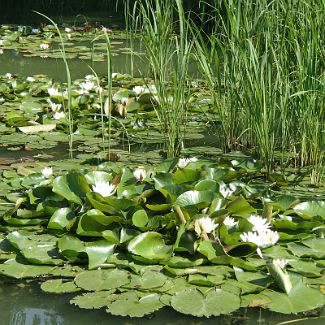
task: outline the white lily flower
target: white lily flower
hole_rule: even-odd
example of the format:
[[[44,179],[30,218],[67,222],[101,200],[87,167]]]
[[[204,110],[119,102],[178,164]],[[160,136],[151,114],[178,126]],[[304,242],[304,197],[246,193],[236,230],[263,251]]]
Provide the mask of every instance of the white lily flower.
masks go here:
[[[235,219],[231,217],[227,216],[224,220],[223,223],[227,228],[231,228],[237,226],[238,222],[239,221],[235,221]]]
[[[194,162],[198,161],[197,160],[197,158],[195,157],[191,157],[193,158],[180,158],[178,162],[177,166],[182,169],[186,167],[189,163]]]
[[[31,82],[35,82],[35,78],[31,77],[32,76],[28,76],[26,79],[26,81]]]
[[[136,93],[137,97],[138,96],[143,93],[148,92],[148,89],[142,86],[134,86],[132,89],[132,91]]]
[[[253,231],[257,231],[259,233],[263,232],[270,228],[270,225],[267,219],[263,218],[259,216],[255,216],[253,215],[249,217],[248,220],[253,226]]]
[[[147,176],[147,172],[146,170],[142,168],[137,168],[139,169],[136,169],[133,173],[134,176],[138,182],[142,182],[146,177]]]
[[[12,79],[12,74],[10,73],[6,73],[5,76],[7,79]]]
[[[284,259],[282,259],[276,258],[278,259],[273,259],[272,262],[273,264],[279,266],[283,271],[288,263],[288,260]]]
[[[46,43],[41,43],[40,46],[41,49],[44,50],[49,49],[50,45]]]
[[[115,185],[105,181],[99,181],[94,185],[92,186],[92,190],[97,193],[98,193],[104,197],[106,197],[110,196],[114,194],[116,190],[116,186]]]
[[[73,29],[71,28],[66,27],[65,30],[66,33],[72,33],[73,31]]]
[[[41,172],[44,178],[49,178],[53,175],[53,171],[52,167],[46,167],[42,169]]]
[[[82,89],[82,92],[83,90],[86,94],[87,93],[91,90],[95,88],[95,86],[94,82],[90,81],[84,81],[86,82],[82,82],[80,85]]]
[[[201,231],[202,232],[206,234],[210,233],[214,231],[214,229],[218,227],[218,224],[215,224],[213,219],[212,219],[209,217],[203,217],[199,219],[198,219],[195,221],[196,223],[199,227]]]
[[[273,245],[279,240],[279,236],[278,232],[270,230],[271,229],[267,229],[264,231],[259,233],[255,232],[250,232],[241,234],[240,237],[242,241],[246,242],[250,242],[255,244],[260,248],[264,248]]]
[[[59,92],[57,88],[51,87],[47,89],[48,93],[50,96],[51,97],[60,97],[62,96],[60,92]]]
[[[47,99],[47,103],[48,102],[50,106],[52,111],[55,112],[59,112],[62,106],[62,104],[58,104],[54,103],[49,99]]]
[[[63,112],[55,112],[54,116],[53,114],[53,119],[57,120],[64,119],[66,116],[67,115]]]

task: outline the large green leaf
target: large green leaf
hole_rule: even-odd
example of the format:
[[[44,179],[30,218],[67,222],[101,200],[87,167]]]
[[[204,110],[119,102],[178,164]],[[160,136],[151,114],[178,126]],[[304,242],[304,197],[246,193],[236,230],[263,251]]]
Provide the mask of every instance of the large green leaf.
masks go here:
[[[38,276],[45,275],[49,274],[53,269],[53,266],[37,265],[29,265],[18,262],[14,259],[9,259],[11,260],[8,260],[4,263],[0,265],[0,274],[9,277],[19,279],[29,278],[33,278]]]
[[[296,205],[293,209],[298,215],[305,219],[309,219],[316,216],[322,217],[324,221],[325,219],[325,201],[310,201],[306,202],[303,202]]]
[[[79,307],[79,308],[90,309],[98,309],[106,306],[114,299],[114,295],[113,294],[114,290],[107,290],[103,291],[88,292],[77,296],[70,300],[70,303],[75,305]]]
[[[96,270],[84,271],[77,275],[75,279],[75,282],[77,286],[85,290],[92,291],[105,290],[109,290],[114,288],[118,288],[130,282],[130,276],[129,272],[122,270],[115,269],[113,270],[104,270],[98,269]]]
[[[294,314],[306,311],[313,310],[317,308],[323,307],[325,303],[325,297],[320,291],[307,287],[301,283],[292,288],[288,295],[284,293],[281,293],[269,290],[264,291],[265,296],[271,300],[271,303],[267,305],[267,308],[273,311],[285,314]]]
[[[90,242],[86,244],[86,252],[88,256],[89,262],[89,269],[92,269],[97,267],[106,262],[107,258],[113,254],[114,250],[114,249],[116,245],[106,240],[99,240],[101,241]]]
[[[127,293],[123,293],[117,296],[117,299],[113,301],[107,306],[108,308],[106,311],[111,314],[119,316],[142,317],[148,314],[150,314],[159,309],[165,305],[160,301],[160,295],[156,293],[147,294],[140,297],[134,292],[129,292]]]
[[[162,287],[168,279],[169,278],[160,272],[145,269],[145,271],[140,275],[132,275],[131,278],[131,282],[125,286],[124,287],[136,289],[141,290],[145,290]]]
[[[49,221],[48,226],[49,229],[66,230],[70,230],[74,224],[76,220],[76,216],[74,214],[73,210],[70,208],[61,208],[56,211],[52,216]]]
[[[192,206],[196,206],[199,208],[203,208],[209,206],[213,199],[215,194],[211,191],[200,191],[195,190],[191,191],[188,191],[183,193],[179,196],[177,198],[174,204],[183,207]]]
[[[82,205],[82,199],[87,195],[85,194],[91,190],[84,175],[80,173],[76,172],[71,172],[66,175],[56,177],[53,182],[53,191],[58,194],[67,199],[68,201]]]
[[[79,220],[77,229],[76,231],[78,235],[88,236],[92,236],[101,237],[103,231],[107,230],[109,225],[114,222],[118,222],[124,219],[117,216],[108,216],[103,213],[97,209],[91,209],[82,215]]]
[[[223,314],[228,314],[240,308],[240,300],[239,296],[221,289],[216,289],[208,292],[206,296],[199,291],[195,289],[188,289],[177,293],[172,297],[171,302],[172,307],[179,312],[199,317],[206,316],[204,317],[217,316]]]
[[[64,283],[62,279],[53,279],[45,281],[41,285],[41,289],[46,292],[60,294],[67,293],[71,293],[80,291],[81,289],[76,286],[74,282],[70,281]]]
[[[130,241],[128,245],[128,251],[133,254],[138,255],[146,259],[153,260],[157,260],[168,259],[171,255],[172,251],[172,247],[165,244],[163,237],[160,233],[154,232],[146,232],[137,236]]]
[[[58,247],[61,254],[62,255],[70,261],[73,262],[77,260],[79,258],[80,254],[85,252],[86,251],[84,243],[77,238],[73,236],[69,235],[66,235],[59,239],[58,240]]]

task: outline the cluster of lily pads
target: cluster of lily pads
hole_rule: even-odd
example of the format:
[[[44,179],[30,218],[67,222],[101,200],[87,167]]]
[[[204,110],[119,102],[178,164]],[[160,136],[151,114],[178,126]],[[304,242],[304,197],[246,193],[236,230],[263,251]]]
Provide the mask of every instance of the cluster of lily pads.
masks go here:
[[[0,132],[2,136],[2,145],[13,148],[18,147],[26,142],[26,134],[29,134],[28,143],[30,147],[39,149],[52,147],[60,143],[66,143],[69,132],[69,123],[73,123],[73,137],[80,151],[91,148],[92,153],[102,150],[102,141],[109,137],[111,146],[117,144],[126,139],[130,144],[145,143],[162,143],[164,138],[157,121],[154,107],[159,103],[155,91],[155,86],[149,79],[143,80],[124,75],[113,73],[113,100],[110,113],[107,109],[107,89],[105,89],[105,78],[98,79],[93,75],[89,75],[82,79],[75,80],[72,85],[71,96],[71,109],[69,117],[67,108],[68,94],[66,85],[55,81],[45,75],[35,75],[24,78],[13,75],[9,72],[0,77],[1,82],[0,89],[1,119],[4,123],[0,126]],[[199,127],[201,120],[198,120],[198,112],[207,111],[209,103],[206,96],[194,93],[190,108],[190,137],[202,138],[201,132],[205,128]],[[114,115],[109,132],[107,115]]]
[[[97,166],[57,174],[49,167],[24,177],[25,190],[7,197],[14,205],[1,215],[2,240],[0,246],[0,275],[18,279],[31,278],[42,280],[41,289],[53,293],[76,293],[70,302],[80,308],[93,309],[102,308],[114,315],[141,317],[167,306],[181,313],[206,317],[232,313],[242,307],[261,307],[284,314],[304,312],[323,307],[325,302],[325,242],[324,237],[325,201],[299,199],[293,196],[279,194],[278,182],[259,181],[264,177],[257,162],[251,159],[224,159],[218,162],[193,158],[178,158],[165,161],[154,168],[142,167],[131,169],[120,163],[105,162]]]
[[[55,26],[51,25],[42,26],[41,28],[29,26],[2,25],[0,28],[0,55],[6,50],[14,50],[26,57],[61,58],[62,54],[59,48],[61,41]],[[112,40],[111,45],[113,55],[120,53],[130,53],[125,40],[126,37],[125,32],[114,30],[114,33],[106,27],[93,26],[86,28],[72,26],[64,27],[60,28],[60,32],[63,38],[65,46],[66,58],[69,59],[78,58],[83,60],[102,61],[106,61],[106,44],[104,40],[99,37],[105,33],[109,33]],[[98,41],[92,41],[97,37]],[[116,45],[120,46],[115,49]],[[122,47],[123,43],[126,46]]]

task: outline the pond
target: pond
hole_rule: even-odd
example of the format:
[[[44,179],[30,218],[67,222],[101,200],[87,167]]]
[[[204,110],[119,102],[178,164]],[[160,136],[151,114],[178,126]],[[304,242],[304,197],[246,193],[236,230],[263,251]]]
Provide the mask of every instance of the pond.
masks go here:
[[[324,324],[324,245],[325,195],[322,187],[309,186],[309,169],[288,168],[284,173],[268,173],[252,151],[224,153],[220,148],[220,118],[212,108],[211,95],[198,75],[197,67],[190,58],[188,73],[194,80],[186,80],[185,90],[189,92],[186,130],[180,133],[183,158],[166,158],[166,130],[170,125],[157,122],[159,107],[180,107],[184,98],[175,90],[163,88],[165,98],[158,96],[156,85],[148,78],[151,74],[150,63],[144,58],[142,44],[133,39],[132,45],[119,30],[111,34],[112,55],[112,99],[107,81],[106,45],[102,40],[94,44],[89,41],[103,33],[97,27],[90,32],[62,30],[72,81],[70,91],[62,82],[66,81],[65,68],[58,45],[60,40],[53,26],[44,26],[42,31],[33,32],[28,28],[5,26],[0,32],[5,36],[1,44],[0,67],[1,89],[0,208],[1,214],[0,233],[0,295],[1,321],[8,325],[83,324],[204,324],[284,324],[291,322],[302,324]],[[134,316],[125,318],[113,315]]]

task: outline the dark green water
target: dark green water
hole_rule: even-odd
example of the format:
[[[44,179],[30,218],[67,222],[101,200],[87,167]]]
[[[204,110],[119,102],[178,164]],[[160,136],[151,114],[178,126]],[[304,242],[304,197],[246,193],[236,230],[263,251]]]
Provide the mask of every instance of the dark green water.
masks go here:
[[[20,54],[13,50],[5,50],[3,54],[0,55],[0,74],[4,74],[8,72],[22,76],[31,76],[35,74],[45,74],[59,81],[66,81],[66,77],[64,64],[61,59],[43,58],[40,57],[26,58]],[[138,57],[134,62],[132,67],[130,54],[125,54],[121,53],[113,57],[112,64],[112,71],[124,74],[133,74],[134,77],[138,77],[148,75],[148,65],[144,63],[144,58]],[[94,69],[99,76],[103,76],[107,75],[107,66],[106,62],[92,62],[89,60],[72,59],[68,61],[72,79],[83,78],[87,75],[92,73],[90,67]],[[121,46],[125,47],[125,44]]]

